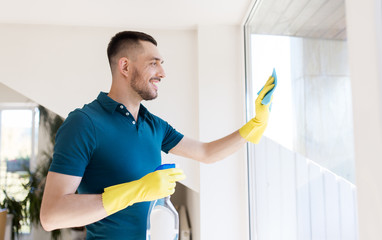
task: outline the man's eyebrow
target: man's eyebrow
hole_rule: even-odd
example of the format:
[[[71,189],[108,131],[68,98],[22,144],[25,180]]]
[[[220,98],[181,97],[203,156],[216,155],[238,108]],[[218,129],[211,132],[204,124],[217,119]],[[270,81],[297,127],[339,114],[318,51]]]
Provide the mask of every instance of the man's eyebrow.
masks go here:
[[[154,57],[150,60],[160,61],[162,65],[164,62],[164,60],[158,57]]]

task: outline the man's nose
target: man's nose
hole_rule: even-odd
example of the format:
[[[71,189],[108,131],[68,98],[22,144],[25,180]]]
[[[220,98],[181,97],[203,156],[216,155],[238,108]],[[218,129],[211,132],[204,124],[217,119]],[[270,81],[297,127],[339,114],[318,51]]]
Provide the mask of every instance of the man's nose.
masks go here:
[[[164,69],[162,65],[159,66],[158,76],[161,78],[165,78],[166,76]]]

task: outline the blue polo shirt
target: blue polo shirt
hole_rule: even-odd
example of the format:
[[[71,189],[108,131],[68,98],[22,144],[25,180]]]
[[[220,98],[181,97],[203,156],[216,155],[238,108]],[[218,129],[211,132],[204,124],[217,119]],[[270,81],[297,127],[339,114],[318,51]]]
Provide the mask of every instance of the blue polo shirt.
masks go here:
[[[52,164],[49,171],[82,177],[78,190],[78,194],[98,194],[103,193],[104,188],[114,185],[139,179],[152,171],[161,164],[161,151],[167,153],[184,137],[165,121],[149,112],[144,106],[140,105],[137,122],[123,104],[119,103],[108,97],[106,93],[101,92],[96,100],[86,105],[81,109],[77,109],[69,114],[57,133]],[[87,226],[87,239],[105,239],[142,240],[146,239],[146,227],[147,215],[150,202],[141,202],[128,207],[99,221]]]

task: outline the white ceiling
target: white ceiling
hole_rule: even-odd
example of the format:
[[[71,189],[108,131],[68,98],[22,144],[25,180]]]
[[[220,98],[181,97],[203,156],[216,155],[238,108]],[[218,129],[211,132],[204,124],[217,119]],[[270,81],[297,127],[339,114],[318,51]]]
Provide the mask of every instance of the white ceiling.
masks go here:
[[[250,24],[252,33],[292,36],[325,39],[346,40],[346,26],[345,5],[344,0],[264,0],[256,2],[255,13],[252,17]]]
[[[137,28],[182,29],[194,28],[198,25],[213,25],[218,24],[237,25],[242,23],[251,4],[251,0],[64,0],[60,1],[54,0],[0,0],[0,23],[42,24],[86,26],[101,26],[122,27]]]

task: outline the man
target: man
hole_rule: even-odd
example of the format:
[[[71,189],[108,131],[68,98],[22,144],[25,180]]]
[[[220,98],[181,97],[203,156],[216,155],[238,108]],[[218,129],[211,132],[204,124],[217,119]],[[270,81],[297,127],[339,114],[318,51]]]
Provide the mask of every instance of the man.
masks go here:
[[[157,83],[166,76],[162,66],[163,60],[159,53],[155,39],[145,33],[128,31],[118,33],[111,39],[107,51],[112,74],[112,85],[109,93],[100,93],[97,99],[81,108],[71,112],[57,133],[53,161],[47,178],[41,210],[41,222],[44,229],[49,231],[55,229],[87,225],[87,239],[145,239],[147,213],[150,201],[174,194],[176,182],[185,178],[181,169],[170,169],[154,171],[161,163],[161,151],[168,152],[193,159],[205,163],[212,163],[222,159],[236,151],[248,141],[258,143],[267,124],[269,112],[269,105],[262,105],[261,100],[274,86],[272,77],[268,80],[256,101],[256,117],[237,131],[221,139],[208,143],[204,143],[185,137],[170,126],[167,122],[152,114],[141,104],[142,100],[156,99],[158,90]],[[77,188],[79,194],[75,194]]]

